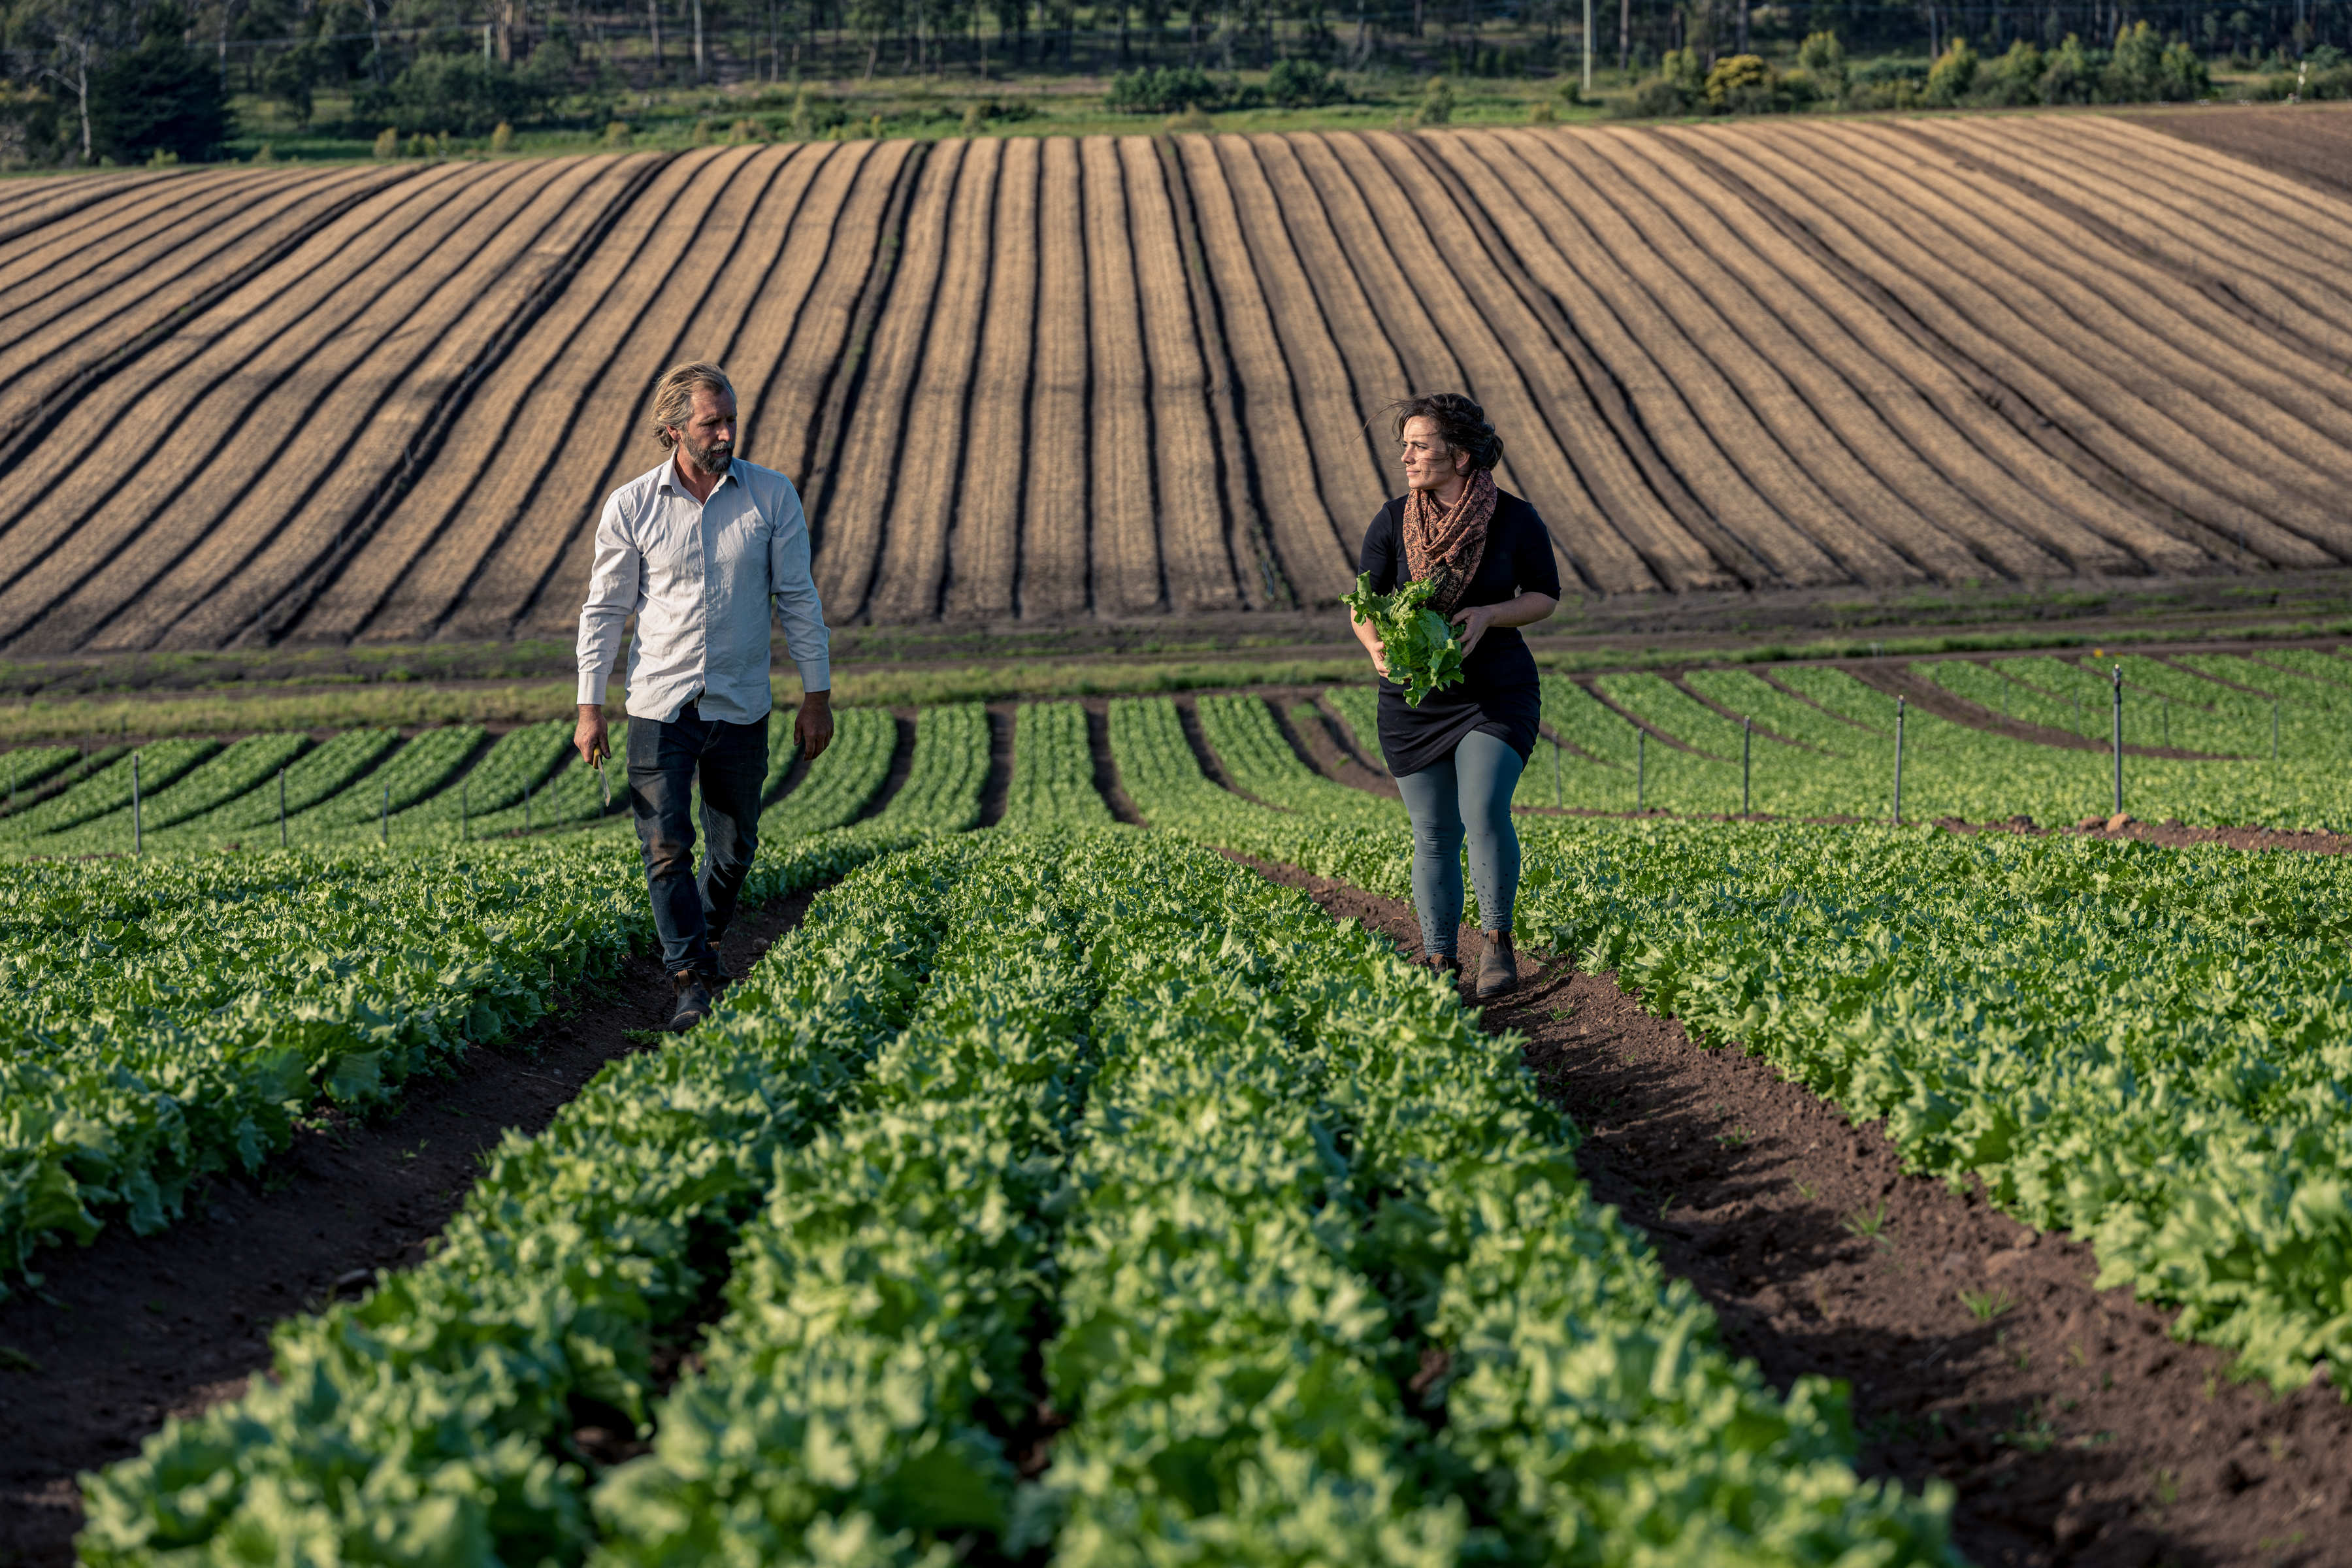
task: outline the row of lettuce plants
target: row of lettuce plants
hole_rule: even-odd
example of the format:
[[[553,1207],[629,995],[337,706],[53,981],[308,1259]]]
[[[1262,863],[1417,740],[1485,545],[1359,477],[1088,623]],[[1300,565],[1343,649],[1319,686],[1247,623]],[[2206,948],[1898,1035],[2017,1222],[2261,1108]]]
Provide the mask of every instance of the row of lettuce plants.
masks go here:
[[[1881,826],[1522,818],[1521,937],[1617,975],[1652,1012],[1677,1017],[1701,1039],[1743,1043],[1863,1122],[1883,1121],[1911,1171],[1972,1182],[2023,1222],[2089,1241],[2101,1261],[2100,1283],[2182,1306],[2175,1331],[2237,1352],[2241,1373],[2294,1388],[2325,1364],[2337,1384],[2352,1384],[2352,1205],[2340,1173],[2352,1160],[2352,868],[2335,858]],[[1211,803],[1127,779],[1147,817],[1186,836],[1409,899],[1411,868],[1395,834],[1296,820],[1231,797]]]
[[[999,825],[1010,828],[1108,826],[1114,816],[1097,786],[1086,709],[1076,702],[1024,703],[1016,713],[1013,758],[1005,812]]]
[[[683,1043],[612,1061],[533,1139],[507,1135],[425,1265],[382,1279],[364,1300],[278,1325],[271,1372],[239,1399],[165,1426],[134,1458],[86,1480],[81,1560],[90,1563],[265,1560],[477,1563],[577,1561],[591,1540],[575,1435],[584,1412],[613,1410],[623,1423],[644,1418],[656,1388],[656,1351],[692,1323],[725,1266],[728,1244],[772,1183],[774,1159],[830,1120],[844,1090],[908,1016],[940,931],[924,900],[892,897],[889,883],[855,879],[787,939],[787,959],[765,964]],[[911,841],[862,828],[763,852],[746,894],[765,899],[825,881]],[[519,859],[594,858],[611,894],[635,880],[621,845],[587,838],[499,849]]]
[[[240,1559],[941,1563],[1026,1557],[1073,1564],[1308,1562],[1948,1563],[1948,1498],[1855,1479],[1841,1400],[1815,1381],[1779,1395],[1714,1344],[1708,1313],[1580,1184],[1566,1124],[1542,1106],[1512,1038],[1478,1031],[1454,995],[1374,936],[1193,845],[1117,828],[949,839],[854,872],[684,1043],[610,1067],[539,1141],[509,1140],[434,1260],[277,1335],[275,1376],[88,1482],[83,1561],[103,1564]],[[650,1452],[606,1469],[574,1440],[584,1412],[636,1422]],[[684,1343],[725,1268],[724,1310],[676,1385],[661,1389],[656,1347]]]

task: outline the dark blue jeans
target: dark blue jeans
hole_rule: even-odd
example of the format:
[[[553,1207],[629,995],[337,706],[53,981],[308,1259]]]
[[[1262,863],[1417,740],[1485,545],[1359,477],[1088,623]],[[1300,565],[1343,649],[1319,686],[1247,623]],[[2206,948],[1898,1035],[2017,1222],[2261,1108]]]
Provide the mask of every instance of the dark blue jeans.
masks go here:
[[[670,723],[632,718],[626,731],[628,784],[634,820],[642,846],[653,912],[667,973],[715,970],[716,947],[734,915],[739,894],[756,851],[758,825],[767,763],[767,717],[751,725],[703,719],[689,702]],[[691,808],[692,788],[699,776],[706,850],[698,878],[694,869],[695,833]]]

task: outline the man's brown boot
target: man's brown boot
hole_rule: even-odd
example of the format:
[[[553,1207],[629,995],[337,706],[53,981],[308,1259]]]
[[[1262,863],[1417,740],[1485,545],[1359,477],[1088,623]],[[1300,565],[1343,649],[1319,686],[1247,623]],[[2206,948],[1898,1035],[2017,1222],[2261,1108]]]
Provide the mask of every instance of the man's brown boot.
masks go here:
[[[667,1026],[670,1032],[682,1034],[690,1029],[707,1015],[711,1005],[711,996],[703,976],[688,969],[672,976],[675,996],[671,1017]]]
[[[1486,932],[1476,979],[1475,996],[1482,1001],[1503,995],[1517,985],[1518,978],[1510,932]]]

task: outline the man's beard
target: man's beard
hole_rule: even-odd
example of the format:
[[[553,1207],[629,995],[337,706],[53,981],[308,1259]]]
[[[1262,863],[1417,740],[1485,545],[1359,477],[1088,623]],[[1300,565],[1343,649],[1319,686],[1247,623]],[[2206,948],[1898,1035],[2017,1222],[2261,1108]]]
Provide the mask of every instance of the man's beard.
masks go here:
[[[729,469],[733,455],[732,443],[708,448],[698,447],[691,441],[681,438],[680,448],[688,461],[707,475],[723,476]]]

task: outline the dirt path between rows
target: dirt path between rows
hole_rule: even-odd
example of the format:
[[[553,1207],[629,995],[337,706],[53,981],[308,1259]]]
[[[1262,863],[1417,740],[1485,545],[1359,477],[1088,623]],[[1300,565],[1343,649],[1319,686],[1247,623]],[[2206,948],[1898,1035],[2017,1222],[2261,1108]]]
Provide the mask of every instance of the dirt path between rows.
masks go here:
[[[1756,1058],[1696,1047],[1675,1021],[1651,1016],[1608,975],[1581,973],[1557,957],[1543,963],[1486,1022],[1526,1035],[1526,1061],[1583,1132],[1577,1161],[1597,1196],[1646,1233],[1670,1273],[1687,1279],[1718,1312],[1722,1342],[1782,1389],[1801,1373],[1843,1378],[1851,1386],[1864,1475],[1896,1477],[1914,1489],[1938,1476],[1956,1486],[1955,1538],[1970,1561],[1985,1565],[2352,1563],[2352,1409],[2324,1385],[2279,1398],[2227,1379],[2228,1355],[2169,1338],[2170,1314],[2090,1287],[2097,1269],[2089,1248],[2034,1232],[1936,1180],[1905,1176],[1880,1127],[1862,1128]],[[1411,907],[1289,868],[1251,861],[1255,868],[1420,953]],[[1465,925],[1462,952],[1477,951]]]
[[[656,957],[636,956],[617,978],[506,1046],[469,1051],[452,1079],[412,1085],[398,1113],[364,1123],[332,1115],[322,1129],[305,1133],[257,1180],[221,1180],[192,1198],[186,1218],[151,1238],[111,1226],[90,1248],[47,1254],[43,1286],[0,1305],[0,1565],[68,1564],[81,1513],[75,1475],[128,1457],[168,1415],[185,1415],[241,1394],[249,1375],[268,1363],[270,1324],[366,1289],[375,1269],[415,1265],[470,1188],[481,1156],[509,1129],[536,1134],[605,1062],[641,1047],[630,1036],[665,1024],[672,994]],[[722,944],[725,960],[738,973],[803,917],[813,890],[740,915]]]

